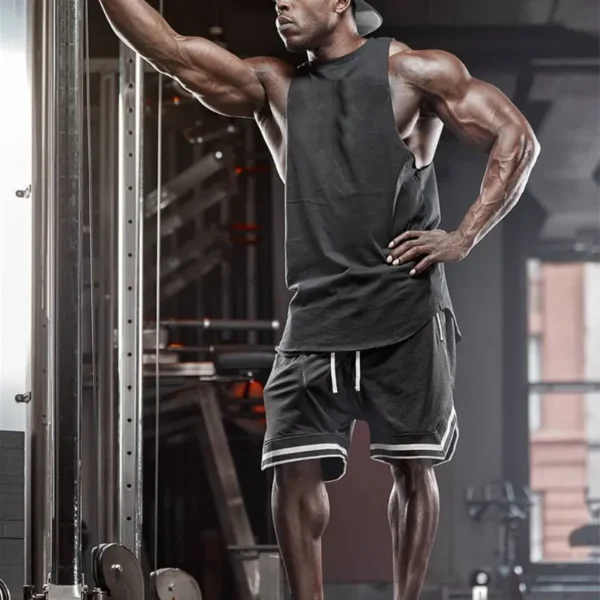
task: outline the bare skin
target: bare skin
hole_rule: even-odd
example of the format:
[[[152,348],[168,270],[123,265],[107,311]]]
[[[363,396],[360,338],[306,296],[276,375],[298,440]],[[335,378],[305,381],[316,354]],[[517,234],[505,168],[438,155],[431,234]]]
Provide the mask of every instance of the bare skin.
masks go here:
[[[440,508],[438,486],[431,461],[415,459],[408,461],[400,461],[391,468],[394,481],[388,507],[388,516],[392,534],[394,577],[394,599],[399,600],[416,600],[420,598],[438,526]]]
[[[539,153],[539,145],[528,122],[510,100],[496,88],[471,76],[463,64],[453,55],[438,50],[416,51],[396,40],[391,44],[389,60],[389,81],[398,134],[413,153],[417,169],[432,163],[444,124],[460,138],[488,155],[488,164],[479,195],[456,231],[407,231],[390,241],[390,266],[415,260],[414,276],[437,262],[462,261],[477,243],[517,204]],[[177,80],[211,110],[224,115],[255,119],[271,152],[280,177],[285,181],[287,96],[295,68],[281,60],[265,57],[242,60],[205,38],[179,36],[145,0],[99,0],[118,36],[161,72]],[[321,539],[329,518],[329,503],[318,460],[277,466],[273,492],[274,522],[294,600],[322,600]],[[394,481],[389,510],[394,552],[395,600],[418,600],[421,592],[438,523],[439,505],[437,486],[431,465],[417,459],[397,464],[392,469]],[[275,0],[274,15],[279,34],[289,51],[306,53],[309,61],[327,61],[350,53],[366,42],[357,32],[349,0]]]

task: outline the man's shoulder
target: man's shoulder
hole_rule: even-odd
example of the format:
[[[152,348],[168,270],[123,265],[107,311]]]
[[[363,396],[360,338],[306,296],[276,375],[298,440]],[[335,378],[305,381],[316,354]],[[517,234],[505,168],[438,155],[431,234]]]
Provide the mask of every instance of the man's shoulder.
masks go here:
[[[271,108],[276,107],[279,112],[285,115],[285,108],[287,100],[287,95],[295,69],[292,65],[278,58],[272,57],[256,57],[247,59],[244,61],[257,77],[263,88],[269,101],[264,106],[261,114],[265,116]]]
[[[291,79],[295,70],[294,66],[284,60],[274,57],[263,56],[244,59],[245,64],[252,70],[263,84],[276,83]]]
[[[447,51],[436,49],[413,49],[402,43],[394,40],[390,47],[390,68],[399,74],[412,72],[416,75],[426,75],[434,71],[446,70],[451,73],[463,66],[460,60],[455,56]]]
[[[408,45],[404,43],[394,39],[392,39],[390,46],[389,54],[390,58],[405,52],[412,49]]]
[[[459,84],[468,79],[469,75],[464,65],[457,57],[450,53],[439,49],[416,50],[405,46],[400,48],[394,53],[390,52],[389,64],[390,74],[399,78],[406,82],[419,88],[427,89],[431,86],[445,89]]]

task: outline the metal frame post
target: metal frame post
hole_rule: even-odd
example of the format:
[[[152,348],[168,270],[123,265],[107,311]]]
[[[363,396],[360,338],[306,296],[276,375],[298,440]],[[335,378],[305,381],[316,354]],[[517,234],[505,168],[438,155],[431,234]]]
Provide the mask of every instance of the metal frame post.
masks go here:
[[[119,427],[119,541],[140,559],[142,546],[142,418],[143,414],[142,385],[143,282],[142,277],[143,251],[143,89],[143,67],[141,57],[122,44],[120,59],[119,181],[118,232],[118,365]]]
[[[53,467],[51,418],[52,414],[50,380],[52,349],[49,344],[51,323],[50,318],[52,291],[49,266],[51,253],[50,227],[53,214],[51,210],[53,191],[51,182],[53,149],[52,114],[55,103],[52,82],[55,60],[52,50],[53,36],[53,7],[48,0],[32,3],[32,28],[31,32],[33,83],[33,171],[32,176],[33,220],[32,334],[30,375],[32,400],[28,407],[26,481],[26,580],[32,582],[37,589],[48,583],[52,561],[52,547],[51,542]]]
[[[118,469],[117,458],[119,454],[118,437],[118,414],[116,386],[117,380],[115,344],[118,265],[117,260],[118,146],[118,99],[117,76],[113,74],[100,74],[100,97],[99,170],[100,176],[98,209],[99,213],[98,228],[99,259],[98,280],[99,284],[98,331],[98,386],[96,414],[97,431],[96,444],[98,467],[96,483],[97,531],[98,540],[105,543],[118,541],[118,525],[115,517],[117,510],[117,491],[116,486]]]
[[[82,398],[81,359],[82,254],[83,176],[83,67],[82,55],[83,0],[56,0],[55,22],[57,67],[55,80],[56,104],[54,114],[56,126],[55,189],[54,266],[55,282],[53,314],[54,318],[54,345],[55,367],[53,383],[55,407],[55,475],[52,537],[53,549],[51,583],[57,586],[74,588],[82,583],[81,562],[81,414]]]

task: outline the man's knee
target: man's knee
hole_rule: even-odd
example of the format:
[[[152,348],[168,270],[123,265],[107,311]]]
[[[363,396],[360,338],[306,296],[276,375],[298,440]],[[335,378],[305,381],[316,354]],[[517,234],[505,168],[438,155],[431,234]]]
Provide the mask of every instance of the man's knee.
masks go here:
[[[309,460],[286,463],[274,467],[274,485],[276,489],[303,489],[323,483],[323,477],[321,461],[317,459],[313,460]]]
[[[275,473],[273,491],[273,512],[275,519],[275,523],[285,522],[291,516],[299,516],[300,520],[315,538],[321,537],[326,527],[329,519],[329,501],[322,473],[321,465],[319,460],[307,460],[280,465],[275,468]]]
[[[409,460],[399,460],[391,465],[392,474],[396,482],[400,482],[413,481],[432,476],[433,474],[433,462],[429,459],[411,459]]]

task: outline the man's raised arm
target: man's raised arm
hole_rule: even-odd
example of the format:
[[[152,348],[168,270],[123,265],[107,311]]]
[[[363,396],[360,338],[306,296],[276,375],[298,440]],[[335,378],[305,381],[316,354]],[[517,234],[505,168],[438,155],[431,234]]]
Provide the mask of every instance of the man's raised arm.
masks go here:
[[[177,80],[204,104],[216,112],[230,116],[251,117],[262,108],[265,101],[264,88],[250,65],[216,44],[204,38],[182,36],[177,34],[160,15],[144,0],[99,0],[110,23],[121,40],[136,51],[159,71]]]

